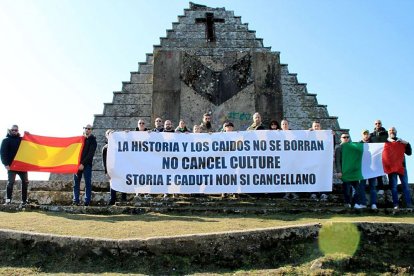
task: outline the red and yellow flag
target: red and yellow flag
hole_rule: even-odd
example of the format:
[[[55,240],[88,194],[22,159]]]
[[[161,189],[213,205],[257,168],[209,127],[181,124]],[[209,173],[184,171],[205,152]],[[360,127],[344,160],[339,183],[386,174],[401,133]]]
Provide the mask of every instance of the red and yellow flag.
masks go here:
[[[41,136],[35,135],[25,132],[13,162],[10,169],[17,171],[33,171],[40,172],[63,173],[76,173],[78,169],[80,161],[82,149],[84,144],[84,137],[81,136],[62,138]]]

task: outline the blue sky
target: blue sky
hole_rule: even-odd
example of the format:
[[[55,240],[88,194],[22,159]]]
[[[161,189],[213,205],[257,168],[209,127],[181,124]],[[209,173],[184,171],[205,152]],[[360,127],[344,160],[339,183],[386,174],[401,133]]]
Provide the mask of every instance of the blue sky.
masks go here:
[[[82,126],[93,121],[93,115],[103,113],[103,103],[112,101],[112,92],[121,90],[122,81],[129,81],[131,71],[138,71],[138,62],[145,62],[145,54],[153,52],[153,45],[159,44],[159,40],[189,5],[188,1],[87,0],[0,0],[0,32],[2,40],[0,44],[0,128],[5,136],[7,128],[16,123],[20,126],[20,130],[42,135],[57,136],[74,136],[82,133]],[[289,65],[289,71],[297,74],[299,82],[306,83],[309,93],[317,93],[318,103],[327,105],[331,116],[339,116],[340,127],[350,129],[353,140],[358,141],[363,127],[372,130],[374,120],[381,119],[385,127],[395,126],[400,137],[414,143],[414,135],[412,122],[414,66],[414,0],[360,0],[272,1],[261,0],[251,1],[229,0],[225,1],[198,1],[197,3],[215,7],[224,7],[242,18],[242,23],[249,23],[249,29],[256,31],[257,38],[264,38],[264,44],[281,53],[281,62]],[[413,157],[408,157],[409,181],[413,182],[414,172]],[[48,175],[30,173],[30,179],[42,179]],[[6,179],[6,170],[1,170],[0,179]]]

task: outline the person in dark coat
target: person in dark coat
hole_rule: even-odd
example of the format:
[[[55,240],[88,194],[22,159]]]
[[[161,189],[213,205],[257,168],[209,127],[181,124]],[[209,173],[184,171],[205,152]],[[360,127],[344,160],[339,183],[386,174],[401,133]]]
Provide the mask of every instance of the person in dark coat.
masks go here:
[[[382,124],[381,120],[375,120],[374,124],[374,128],[373,132],[369,134],[369,139],[371,143],[384,143],[387,141],[388,137],[388,133],[386,129],[382,126]],[[380,190],[384,190],[386,189],[385,184],[383,178],[386,176],[379,176],[376,178],[377,184],[377,189]]]
[[[22,205],[27,205],[27,193],[29,180],[27,171],[14,171],[9,169],[17,153],[20,144],[22,139],[20,135],[18,125],[13,125],[8,131],[5,139],[3,139],[1,146],[1,158],[2,162],[6,169],[8,174],[8,179],[6,191],[6,196],[5,205],[10,204],[12,201],[13,188],[15,180],[17,174],[21,180],[22,184],[22,191],[21,195]]]
[[[97,143],[96,138],[92,133],[92,126],[89,124],[84,127],[84,132],[85,140],[81,155],[81,159],[78,171],[74,176],[73,197],[73,205],[79,205],[80,201],[80,183],[83,174],[85,181],[85,196],[84,205],[89,206],[91,200],[92,186],[92,168],[93,158],[97,147]]]

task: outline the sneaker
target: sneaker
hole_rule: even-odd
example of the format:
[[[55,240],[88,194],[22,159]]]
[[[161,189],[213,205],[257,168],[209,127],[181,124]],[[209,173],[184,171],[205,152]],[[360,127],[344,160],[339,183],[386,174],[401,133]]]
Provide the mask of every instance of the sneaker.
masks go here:
[[[310,199],[316,201],[318,201],[317,196],[316,194],[311,194]]]
[[[354,207],[354,209],[365,209],[366,207],[366,205],[359,204],[355,204]]]
[[[394,206],[393,208],[394,210],[398,210],[399,208],[398,204],[397,206]]]
[[[372,204],[371,209],[373,210],[377,210],[378,209],[376,205],[377,204]]]
[[[6,199],[4,205],[7,205],[11,204],[11,199]]]
[[[27,201],[22,201],[20,205],[21,207],[25,207],[28,203]]]
[[[89,202],[85,202],[84,205],[85,206],[89,206],[91,204]]]
[[[79,202],[72,202],[72,204],[70,205],[75,206],[79,206]]]
[[[351,204],[344,204],[344,207],[347,208],[351,208]]]
[[[328,201],[328,196],[325,194],[321,194],[320,199],[320,201]]]

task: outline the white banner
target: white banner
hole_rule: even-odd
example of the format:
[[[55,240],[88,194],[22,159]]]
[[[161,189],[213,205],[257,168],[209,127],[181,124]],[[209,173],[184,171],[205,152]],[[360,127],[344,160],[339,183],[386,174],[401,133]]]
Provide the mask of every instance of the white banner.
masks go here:
[[[332,191],[333,149],[333,138],[332,131],[307,131],[303,130],[281,131],[247,131],[205,134],[161,133],[132,131],[128,132],[115,132],[110,135],[108,144],[107,161],[108,173],[111,178],[111,188],[118,191],[129,193],[181,194],[200,193],[210,194],[227,193],[260,193]]]

